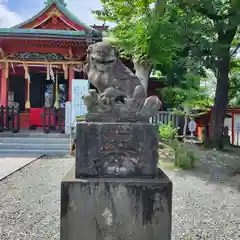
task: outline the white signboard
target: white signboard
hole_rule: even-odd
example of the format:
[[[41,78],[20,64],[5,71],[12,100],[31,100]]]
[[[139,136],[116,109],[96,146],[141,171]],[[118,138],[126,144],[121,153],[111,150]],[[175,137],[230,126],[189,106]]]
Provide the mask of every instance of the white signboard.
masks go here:
[[[195,121],[193,120],[191,120],[188,124],[189,131],[192,133],[195,132],[197,125]]]
[[[86,114],[86,107],[83,100],[84,95],[85,95],[88,93],[90,85],[88,80],[84,79],[74,79],[72,82],[72,105],[71,107],[72,111],[72,115],[71,119],[72,121],[72,125],[75,126],[76,124],[76,117],[78,116],[82,116]]]
[[[233,136],[234,138],[233,145],[238,146],[240,146],[240,114],[234,114],[234,130],[233,128],[234,133],[233,131],[234,136]]]
[[[71,119],[72,114],[71,101],[70,103],[69,101],[65,103],[65,134],[70,135],[71,133],[72,122]]]
[[[240,133],[240,122],[236,122],[236,132],[239,133]]]
[[[236,123],[236,134],[235,138],[237,139],[236,144],[238,147],[240,143],[240,141],[239,143],[240,137],[240,124],[239,119]]]
[[[193,133],[195,132],[197,125],[195,121],[193,120],[191,120],[188,124],[189,131],[191,132],[191,136],[193,139],[194,135]]]
[[[228,129],[231,129],[232,125],[232,118],[225,118],[224,121],[224,127],[228,127]]]

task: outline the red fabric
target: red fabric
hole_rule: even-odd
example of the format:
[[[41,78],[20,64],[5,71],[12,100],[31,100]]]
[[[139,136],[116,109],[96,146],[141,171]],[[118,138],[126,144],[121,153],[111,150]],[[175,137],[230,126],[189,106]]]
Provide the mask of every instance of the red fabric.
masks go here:
[[[41,127],[43,126],[42,121],[42,117],[43,109],[41,108],[31,108],[30,111],[30,126],[34,125],[35,126]]]
[[[23,113],[24,114],[20,114],[20,129],[28,129],[29,127],[29,116],[30,118],[29,114]]]

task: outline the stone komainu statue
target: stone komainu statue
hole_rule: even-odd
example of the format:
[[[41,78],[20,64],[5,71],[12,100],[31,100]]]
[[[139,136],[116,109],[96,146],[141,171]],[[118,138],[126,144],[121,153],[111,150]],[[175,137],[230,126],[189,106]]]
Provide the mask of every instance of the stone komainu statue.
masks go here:
[[[98,90],[89,90],[89,94],[83,98],[89,114],[95,115],[97,119],[99,114],[112,115],[118,116],[118,120],[120,118],[124,119],[129,117],[129,115],[134,115],[135,119],[140,118],[145,118],[146,119],[156,114],[161,107],[161,103],[157,96],[147,97],[145,90],[137,76],[134,75],[122,62],[119,58],[116,49],[110,44],[103,42],[99,42],[89,46],[87,52],[87,63],[85,67],[85,71],[91,84]]]

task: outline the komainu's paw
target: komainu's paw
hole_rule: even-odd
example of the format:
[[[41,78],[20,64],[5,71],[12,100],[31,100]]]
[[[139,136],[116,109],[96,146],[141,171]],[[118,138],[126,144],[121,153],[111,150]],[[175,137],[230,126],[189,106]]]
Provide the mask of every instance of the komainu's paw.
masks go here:
[[[94,89],[90,89],[88,92],[89,95],[97,99],[97,91]]]
[[[109,105],[113,105],[115,102],[117,96],[118,98],[118,90],[112,87],[108,87],[110,88],[107,88],[104,92],[100,94],[100,100],[101,100],[103,104]]]
[[[83,99],[84,101],[85,106],[86,104],[87,110],[90,110],[92,106],[98,105],[97,104],[98,96],[96,90],[90,89],[87,95],[85,95]]]
[[[103,96],[100,96],[100,101],[99,99],[100,103],[101,103],[105,105],[113,105],[115,102],[115,98],[111,98]]]

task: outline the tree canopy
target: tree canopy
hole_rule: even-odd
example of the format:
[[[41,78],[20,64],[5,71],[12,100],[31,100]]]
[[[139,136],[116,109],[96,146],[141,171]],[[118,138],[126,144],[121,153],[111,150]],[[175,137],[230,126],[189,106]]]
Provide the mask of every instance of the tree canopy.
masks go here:
[[[116,26],[112,28],[110,38],[112,43],[114,43],[118,48],[123,56],[132,58],[135,64],[135,70],[141,72],[142,75],[145,69],[144,84],[147,86],[146,82],[154,65],[158,63],[164,64],[166,63],[171,64],[172,61],[177,52],[182,48],[181,39],[181,33],[182,29],[174,22],[170,21],[172,12],[168,10],[164,1],[161,1],[161,4],[157,5],[154,0],[101,0],[103,6],[102,10],[93,11],[97,18],[106,21],[115,23]],[[141,78],[137,71],[136,75]]]
[[[134,57],[140,62],[144,62],[149,61],[153,58],[159,56],[159,54],[153,54],[155,50],[162,53],[160,60],[167,58],[168,60],[172,55],[173,51],[173,47],[176,42],[174,39],[167,38],[166,36],[172,36],[175,34],[175,30],[164,14],[158,15],[158,18],[155,17],[156,15],[155,11],[152,5],[156,1],[152,0],[115,0],[101,0],[103,6],[102,10],[93,11],[97,16],[98,19],[114,23],[117,25],[112,29],[112,33],[118,41],[116,43],[123,55]],[[161,11],[165,12],[165,3],[161,7]],[[162,31],[166,32],[163,34],[158,34]]]

